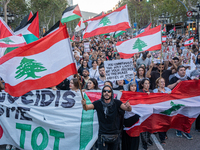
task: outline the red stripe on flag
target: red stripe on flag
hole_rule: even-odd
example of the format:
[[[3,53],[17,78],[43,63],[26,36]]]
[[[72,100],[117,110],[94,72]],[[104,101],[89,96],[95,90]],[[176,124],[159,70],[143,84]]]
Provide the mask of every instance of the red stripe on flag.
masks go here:
[[[135,53],[128,54],[124,53],[120,53],[122,52],[119,53],[121,58],[126,59],[131,58]],[[161,48],[161,44],[157,45],[156,45],[152,47],[145,51],[149,51],[160,50]]]
[[[74,8],[73,13],[75,14],[81,17],[82,17],[80,10],[78,5]]]
[[[53,33],[46,36],[36,41],[19,48],[18,48],[13,51],[12,51],[0,58],[0,65],[9,60],[17,56],[28,56],[37,54],[42,52],[46,50],[58,42],[69,37],[68,33],[67,32],[65,24],[64,26],[59,28],[58,30]],[[29,50],[31,47],[31,51]],[[62,32],[60,31],[61,29],[62,31]]]
[[[111,26],[100,27],[100,28],[93,30],[90,32],[86,32],[83,37],[84,38],[92,37],[93,36],[97,35],[104,34],[112,32],[119,30],[127,30],[125,29],[130,28],[129,23],[127,22],[124,22]]]
[[[14,86],[12,86],[7,83],[5,83],[5,91],[9,93],[9,94],[13,96],[18,97],[25,94],[30,91],[33,90],[46,88],[54,86],[59,84],[65,79],[69,76],[73,74],[76,74],[77,72],[76,68],[75,63],[72,63],[67,66],[56,72],[51,74],[49,74],[41,78],[34,80],[27,80],[18,84]]]
[[[140,133],[145,132],[147,132],[146,131],[151,133],[160,132],[166,132],[171,128],[172,128],[188,133],[190,133],[190,129],[192,125],[192,123],[197,119],[195,118],[190,118],[180,114],[178,114],[174,116],[168,116],[160,114],[153,114],[145,120],[138,126],[136,126],[126,131],[128,135],[132,137],[136,137],[140,135]]]
[[[175,100],[189,98],[197,96],[200,96],[200,90],[193,90],[196,89],[200,89],[200,80],[190,80],[188,81],[183,81],[181,82],[173,89],[171,94],[161,93],[152,93],[149,95],[146,93],[133,92],[127,91],[123,91],[120,100],[124,103],[128,100],[131,105],[144,104],[154,104],[163,102],[173,100]]]
[[[156,27],[148,30],[148,31],[142,33],[135,37],[131,39],[128,40],[132,40],[132,39],[141,37],[150,35],[155,34],[156,34],[156,33],[161,31],[160,28],[161,30],[161,25],[160,25]],[[116,43],[116,46],[118,46],[122,44],[124,42],[129,41],[127,40],[123,41],[121,41]]]
[[[10,44],[0,43],[0,47],[20,47],[26,45],[26,41],[25,43],[17,44]]]
[[[90,21],[98,20],[104,17],[109,15],[110,14],[114,12],[118,12],[126,8],[128,6],[126,5],[123,6],[119,8],[114,11],[111,12],[107,14],[103,14],[100,16],[90,19],[83,21],[83,23]]]
[[[35,18],[32,22],[28,28],[28,30],[38,38],[39,38],[39,20],[38,11],[37,14]]]

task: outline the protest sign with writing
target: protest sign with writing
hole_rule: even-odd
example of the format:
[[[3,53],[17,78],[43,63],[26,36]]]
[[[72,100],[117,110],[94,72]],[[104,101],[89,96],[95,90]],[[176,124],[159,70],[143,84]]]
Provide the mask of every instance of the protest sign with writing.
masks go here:
[[[84,51],[86,52],[90,52],[89,42],[85,42],[84,45]]]
[[[134,78],[133,69],[133,60],[131,59],[123,59],[119,60],[105,61],[104,62],[105,69],[106,75],[106,80],[114,81],[115,80],[134,79],[132,78]]]

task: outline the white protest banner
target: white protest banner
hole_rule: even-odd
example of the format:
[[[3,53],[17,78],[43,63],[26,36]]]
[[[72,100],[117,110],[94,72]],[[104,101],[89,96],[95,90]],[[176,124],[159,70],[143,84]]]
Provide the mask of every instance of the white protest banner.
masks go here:
[[[84,52],[90,52],[89,42],[85,42],[84,45]]]
[[[55,91],[48,89],[43,90],[39,90],[31,91],[20,97],[11,97],[8,93],[2,92],[0,94],[0,145],[5,144],[10,144],[18,148],[28,150],[62,150],[66,149],[77,150],[90,150],[97,138],[98,132],[98,124],[96,112],[95,110],[83,111],[81,101],[81,96],[80,92],[66,91]],[[85,93],[84,97],[87,101],[88,105],[91,101]]]
[[[104,60],[104,64],[106,75],[106,80],[114,81],[117,80],[132,79],[134,78],[133,69],[133,60],[131,59],[123,59],[119,60],[105,61]]]

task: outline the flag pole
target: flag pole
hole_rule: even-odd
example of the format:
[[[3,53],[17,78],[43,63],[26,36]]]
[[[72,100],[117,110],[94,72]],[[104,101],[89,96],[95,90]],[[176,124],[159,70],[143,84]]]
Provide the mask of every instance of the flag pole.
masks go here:
[[[161,26],[161,53],[160,64],[162,64],[162,54],[163,56],[162,51],[162,24]],[[160,79],[162,75],[162,71],[160,69]]]
[[[80,79],[78,73],[78,71],[76,75],[77,76],[79,87],[81,94],[82,99],[84,99],[82,91],[82,88],[80,83]],[[71,44],[70,45],[70,49],[73,60],[73,61],[75,64],[74,60],[74,56],[73,56]],[[66,31],[68,35],[67,27],[66,23],[64,23],[66,27]],[[68,40],[70,44],[70,39],[68,39]],[[75,63],[76,69],[77,70],[77,67]]]

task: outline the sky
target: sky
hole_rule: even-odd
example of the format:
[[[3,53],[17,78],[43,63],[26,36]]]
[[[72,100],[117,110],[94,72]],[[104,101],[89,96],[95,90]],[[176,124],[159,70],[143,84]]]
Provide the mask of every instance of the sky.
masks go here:
[[[81,11],[86,11],[95,13],[99,14],[100,13],[103,11],[105,12],[112,9],[119,1],[120,0],[73,0],[73,5],[74,5],[78,4]]]

